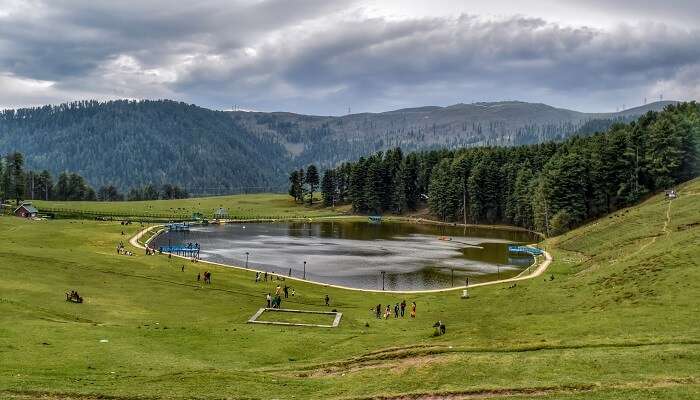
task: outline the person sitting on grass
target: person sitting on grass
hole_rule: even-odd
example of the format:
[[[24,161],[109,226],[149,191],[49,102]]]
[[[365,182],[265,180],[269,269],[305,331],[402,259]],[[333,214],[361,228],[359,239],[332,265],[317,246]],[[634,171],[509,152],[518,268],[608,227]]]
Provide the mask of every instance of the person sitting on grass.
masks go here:
[[[326,293],[325,298],[325,306],[329,306],[329,303],[330,299],[328,295]]]
[[[432,326],[437,329],[435,331],[435,336],[438,336],[443,335],[446,333],[446,329],[445,324],[441,321],[439,320]]]

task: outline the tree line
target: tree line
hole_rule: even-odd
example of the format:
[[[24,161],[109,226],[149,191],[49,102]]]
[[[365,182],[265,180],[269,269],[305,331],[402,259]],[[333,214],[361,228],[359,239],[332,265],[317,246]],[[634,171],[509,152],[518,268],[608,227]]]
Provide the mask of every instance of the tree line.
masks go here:
[[[55,182],[51,174],[48,170],[37,171],[25,170],[24,154],[17,152],[12,152],[0,158],[0,199],[14,199],[18,204],[23,200],[89,201],[128,201],[167,199],[178,199],[190,197],[187,191],[176,185],[167,184],[160,186],[148,185],[138,188],[132,188],[125,197],[114,185],[103,185],[96,192],[81,175],[71,172],[63,172],[59,174]]]
[[[523,227],[552,235],[561,233],[591,219],[636,203],[648,195],[697,176],[700,135],[700,105],[692,102],[668,106],[663,112],[649,112],[634,122],[613,124],[607,131],[585,136],[575,136],[563,141],[513,147],[488,147],[416,152],[404,155],[400,147],[377,153],[324,171],[321,187],[324,205],[351,203],[354,212],[370,214],[392,213],[399,214],[414,211],[425,206],[439,220],[481,224],[504,223]]]

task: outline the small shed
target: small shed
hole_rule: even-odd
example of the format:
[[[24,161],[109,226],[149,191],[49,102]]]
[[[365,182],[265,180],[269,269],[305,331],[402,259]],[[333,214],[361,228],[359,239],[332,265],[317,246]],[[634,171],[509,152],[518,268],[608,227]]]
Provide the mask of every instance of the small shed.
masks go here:
[[[33,218],[37,216],[38,212],[38,210],[30,203],[24,203],[18,207],[14,210],[14,215],[18,217],[27,218]]]
[[[224,219],[228,218],[228,211],[224,208],[220,207],[215,211],[214,216],[215,219]]]

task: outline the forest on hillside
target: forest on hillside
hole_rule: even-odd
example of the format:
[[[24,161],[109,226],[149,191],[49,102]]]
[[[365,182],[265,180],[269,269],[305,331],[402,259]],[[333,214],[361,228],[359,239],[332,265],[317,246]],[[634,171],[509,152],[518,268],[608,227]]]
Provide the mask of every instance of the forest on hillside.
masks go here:
[[[314,163],[321,168],[334,168],[342,163],[377,151],[400,147],[407,152],[487,146],[508,146],[563,140],[573,134],[587,134],[606,129],[613,123],[634,121],[644,110],[661,107],[657,103],[619,113],[589,114],[534,103],[508,102],[461,104],[445,107],[424,107],[371,114],[355,114],[337,117],[258,112],[221,112],[169,100],[139,101],[120,100],[107,102],[85,101],[33,108],[0,111],[0,154],[22,153],[28,169],[50,172],[54,177],[71,170],[93,187],[114,186],[120,193],[146,186],[177,185],[195,196],[258,192],[284,192],[287,170]]]
[[[427,204],[431,213],[441,220],[480,224],[504,223],[532,229],[549,234],[558,234],[591,219],[637,202],[649,194],[663,190],[699,174],[698,160],[700,137],[700,106],[694,102],[667,106],[663,112],[649,112],[635,122],[614,124],[607,131],[587,136],[574,136],[564,141],[512,147],[487,147],[415,152],[404,155],[400,147],[377,153],[324,171],[320,184],[325,205],[349,203],[355,212],[373,214],[389,213],[400,214],[416,210]],[[301,169],[290,174],[290,196],[303,199],[304,183],[310,184]]]
[[[0,153],[24,153],[24,161],[31,169],[46,170],[57,176],[65,171],[73,171],[83,177],[94,187],[111,185],[123,191],[150,184],[156,186],[172,183],[196,194],[217,194],[248,190],[252,191],[279,190],[284,184],[284,175],[289,166],[285,149],[273,141],[254,135],[238,124],[226,113],[172,101],[122,101],[109,102],[85,101],[36,108],[0,111]]]

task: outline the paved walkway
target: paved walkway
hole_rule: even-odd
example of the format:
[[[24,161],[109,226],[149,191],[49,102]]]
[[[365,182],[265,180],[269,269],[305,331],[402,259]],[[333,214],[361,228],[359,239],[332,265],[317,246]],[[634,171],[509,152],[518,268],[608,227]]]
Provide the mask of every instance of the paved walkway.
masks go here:
[[[355,288],[313,281],[292,277],[285,276],[285,279],[315,284],[327,287],[349,290],[367,292],[401,294],[432,293],[454,291],[462,290],[467,288],[466,286],[461,286],[439,289],[417,290],[389,290],[367,289]],[[549,252],[543,251],[544,259],[543,258],[531,273],[524,274],[527,270],[515,277],[511,278],[469,285],[468,288],[478,287],[521,281],[534,278],[542,275],[547,269],[553,260]],[[156,225],[144,229],[132,237],[129,241],[131,245],[139,249],[145,250],[145,246],[140,244],[138,240],[151,230],[163,227]],[[229,268],[236,268],[242,270],[253,272],[265,272],[257,270],[243,267],[202,260],[197,262]],[[173,254],[172,256],[184,259],[189,260],[190,258]],[[531,265],[528,270],[533,268]]]

